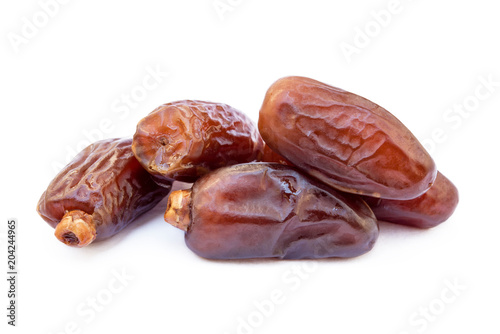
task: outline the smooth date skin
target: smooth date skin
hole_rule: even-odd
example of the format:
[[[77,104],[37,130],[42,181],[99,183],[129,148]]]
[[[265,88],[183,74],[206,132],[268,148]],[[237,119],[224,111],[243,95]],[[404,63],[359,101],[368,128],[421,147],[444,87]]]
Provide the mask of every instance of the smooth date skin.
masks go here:
[[[262,157],[260,161],[263,162],[280,163],[280,164],[293,166],[293,164],[277,153],[272,150],[267,144],[264,144],[263,154]]]
[[[95,240],[105,239],[114,235],[136,219],[140,215],[152,208],[170,192],[170,187],[165,183],[163,187],[159,186],[152,180],[151,176],[139,163],[134,156],[131,149],[132,139],[108,139],[96,142],[83,150],[54,178],[38,202],[37,210],[41,217],[56,229],[55,234],[60,241],[70,246],[81,247],[86,246]]]
[[[437,173],[434,161],[415,137],[399,120],[386,110],[374,103],[362,97],[308,78],[300,77],[286,77],[275,82],[268,90],[259,115],[259,130],[267,145],[302,170],[329,185],[343,191],[375,197],[394,199],[412,199],[424,193],[433,183]]]
[[[199,179],[190,190],[175,191],[170,195],[164,220],[186,232],[185,240],[188,247],[199,256],[211,259],[277,258],[286,259],[341,257],[354,257],[367,252],[372,248],[378,236],[378,227],[376,219],[369,207],[360,197],[348,194],[343,194],[303,174],[295,168],[275,163],[262,163],[258,162],[231,166],[219,169]]]
[[[257,128],[249,118],[240,111],[225,104],[200,101],[185,100],[165,104],[159,107],[139,122],[133,140],[132,149],[139,162],[152,174],[159,178],[188,182],[193,182],[201,176],[215,169],[229,165],[260,160],[263,153],[263,142]]]
[[[439,172],[438,173],[435,182],[429,190],[422,195],[414,199],[403,201],[396,200],[380,199],[365,197],[365,201],[369,204],[378,220],[425,229],[435,227],[448,219],[453,213],[459,202],[459,196],[458,191],[451,181]]]

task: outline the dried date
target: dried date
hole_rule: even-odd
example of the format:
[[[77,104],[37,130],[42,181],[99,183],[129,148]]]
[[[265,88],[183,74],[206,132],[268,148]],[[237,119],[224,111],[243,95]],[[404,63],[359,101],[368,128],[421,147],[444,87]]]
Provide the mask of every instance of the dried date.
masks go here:
[[[376,104],[362,97],[308,78],[300,77],[286,77],[275,82],[268,90],[259,115],[259,130],[266,144],[299,168],[329,185],[343,191],[376,197],[395,199],[412,199],[424,193],[432,184],[436,176],[436,167],[433,160],[414,136],[395,116]]]
[[[261,162],[280,163],[280,164],[293,166],[293,164],[288,161],[283,157],[277,153],[272,150],[267,144],[264,144],[263,154],[261,160],[260,159]]]
[[[194,183],[192,189],[175,191],[170,195],[164,219],[172,225],[186,231],[185,240],[188,247],[194,252],[202,257],[214,259],[274,258],[297,259],[301,258],[354,257],[369,251],[373,246],[378,236],[378,227],[375,216],[367,205],[360,197],[349,194],[343,194],[303,174],[292,167],[274,163],[250,163],[236,165],[219,169],[204,176]]]
[[[70,246],[83,247],[94,241],[106,238],[116,234],[140,215],[152,208],[170,192],[171,184],[164,183],[164,187],[159,186],[152,180],[151,176],[139,163],[134,156],[131,149],[132,139],[109,139],[96,142],[83,150],[54,178],[38,202],[37,210],[42,218],[55,228],[55,235],[62,242]]]
[[[369,204],[378,220],[420,228],[432,228],[447,220],[453,213],[458,204],[459,198],[458,191],[451,181],[439,172],[438,173],[435,182],[429,190],[417,198],[409,200],[393,200],[365,197],[365,201]]]
[[[165,104],[159,107],[139,122],[133,140],[132,149],[139,162],[152,174],[159,178],[188,182],[193,182],[201,176],[213,170],[224,166],[247,162],[260,160],[262,155],[263,142],[256,127],[250,119],[240,111],[225,104],[187,100]]]

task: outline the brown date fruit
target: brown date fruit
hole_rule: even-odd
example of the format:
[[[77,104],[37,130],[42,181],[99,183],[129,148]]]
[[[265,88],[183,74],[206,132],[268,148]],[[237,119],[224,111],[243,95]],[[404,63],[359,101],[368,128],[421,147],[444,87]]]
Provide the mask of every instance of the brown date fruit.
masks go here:
[[[136,132],[133,139],[132,149],[139,162],[152,174],[160,178],[188,182],[193,182],[201,176],[213,170],[224,166],[247,162],[260,160],[262,155],[263,143],[256,126],[246,115],[226,104],[198,101],[185,100],[164,104],[156,109],[138,123]]]
[[[424,193],[432,184],[436,176],[436,167],[433,160],[415,137],[395,116],[376,104],[360,96],[308,78],[300,77],[285,77],[274,83],[268,90],[259,115],[259,130],[267,145],[302,170],[329,185],[343,191],[376,197],[395,199],[412,199]]]
[[[435,182],[429,190],[417,198],[409,200],[395,200],[381,199],[366,197],[364,199],[372,209],[378,220],[420,228],[424,229],[434,227],[447,220],[453,213],[458,204],[459,198],[458,191],[451,181],[439,172],[438,173]]]
[[[369,207],[359,196],[341,193],[301,173],[295,168],[275,163],[264,163],[258,162],[224,167],[208,174],[196,181],[191,189],[175,191],[169,196],[165,219],[170,224],[186,231],[185,240],[188,247],[199,256],[212,259],[281,258],[286,259],[340,257],[354,257],[367,252],[372,248],[378,236],[378,227],[376,219]]]
[[[267,144],[264,144],[263,152],[262,157],[260,161],[262,162],[279,163],[284,165],[288,165],[292,166],[294,165],[277,153],[272,150]]]
[[[134,156],[131,149],[132,139],[108,139],[93,143],[77,155],[68,165],[64,167],[52,181],[38,202],[37,210],[41,217],[55,229],[55,236],[66,245],[80,247],[86,246],[95,240],[105,239],[116,234],[140,215],[152,208],[170,192],[170,187],[157,185],[152,179],[150,174],[141,166]]]

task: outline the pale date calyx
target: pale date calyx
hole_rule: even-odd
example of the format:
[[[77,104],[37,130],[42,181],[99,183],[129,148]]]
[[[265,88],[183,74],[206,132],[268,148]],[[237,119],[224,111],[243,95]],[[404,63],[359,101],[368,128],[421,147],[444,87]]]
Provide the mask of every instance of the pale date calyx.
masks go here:
[[[37,210],[41,217],[54,228],[56,237],[62,242],[70,246],[81,247],[86,246],[95,240],[100,240],[113,236],[133,221],[139,216],[155,206],[170,192],[171,184],[164,183],[163,187],[156,184],[149,173],[141,166],[134,156],[131,149],[132,139],[108,139],[93,143],[82,151],[66,166],[56,176],[42,195],[37,206]]]
[[[263,139],[270,148],[304,171],[325,183],[342,191],[376,197],[404,200],[414,198],[424,193],[434,182],[437,170],[433,160],[415,137],[395,116],[376,104],[358,95],[333,87],[312,79],[301,77],[286,77],[275,82],[268,90],[260,111],[258,126]]]
[[[304,258],[349,257],[361,255],[372,248],[378,236],[378,227],[375,216],[367,205],[359,196],[341,193],[303,174],[295,168],[275,163],[247,163],[221,168],[204,176],[194,183],[192,189],[175,191],[169,197],[165,218],[167,222],[186,231],[185,240],[188,247],[202,257],[213,259],[275,258],[297,259]]]
[[[229,165],[260,160],[263,153],[263,142],[257,128],[249,118],[240,111],[226,104],[191,100],[184,100],[161,105],[138,123],[132,146],[133,152],[145,169],[160,179],[174,180],[186,182],[193,182],[201,176],[215,169]]]

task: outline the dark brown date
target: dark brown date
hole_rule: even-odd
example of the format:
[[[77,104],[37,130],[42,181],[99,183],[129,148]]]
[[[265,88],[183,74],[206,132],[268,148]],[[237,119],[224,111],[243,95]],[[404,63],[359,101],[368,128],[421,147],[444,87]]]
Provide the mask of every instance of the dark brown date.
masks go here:
[[[308,78],[300,77],[286,77],[275,82],[268,90],[259,115],[259,130],[266,144],[299,168],[329,185],[343,191],[377,197],[396,199],[412,199],[424,193],[432,184],[436,176],[436,168],[433,160],[411,132],[393,115],[378,105],[362,97]]]
[[[159,107],[138,123],[136,132],[134,136],[132,149],[139,162],[151,173],[159,178],[172,179],[185,182],[193,182],[198,178],[212,170],[229,165],[260,160],[262,155],[263,142],[256,127],[248,117],[241,112],[225,104],[187,100],[165,104]]]
[[[434,227],[447,220],[453,213],[458,204],[459,198],[458,191],[451,181],[439,172],[438,173],[435,182],[429,190],[422,195],[414,199],[402,201],[396,200],[381,199],[365,197],[365,201],[369,204],[378,220],[425,229]]]
[[[190,190],[175,191],[170,195],[165,216],[167,222],[185,231],[185,240],[188,247],[199,256],[212,259],[279,258],[288,259],[337,257],[354,257],[369,251],[373,246],[378,236],[378,226],[374,215],[366,203],[358,196],[341,193],[303,174],[292,167],[274,163],[251,163],[231,166],[219,169],[199,179]]]
[[[151,176],[139,163],[134,156],[131,149],[132,139],[109,139],[96,142],[83,150],[55,177],[41,197],[38,203],[37,210],[42,218],[55,228],[55,235],[62,242],[70,246],[83,247],[94,241],[109,237],[117,233],[139,216],[153,207],[170,192],[170,186],[161,187],[152,180]]]

